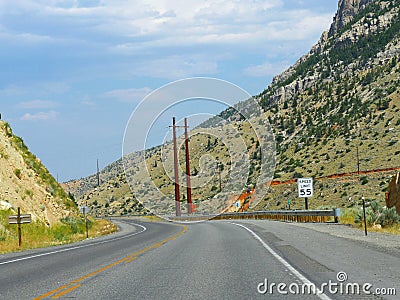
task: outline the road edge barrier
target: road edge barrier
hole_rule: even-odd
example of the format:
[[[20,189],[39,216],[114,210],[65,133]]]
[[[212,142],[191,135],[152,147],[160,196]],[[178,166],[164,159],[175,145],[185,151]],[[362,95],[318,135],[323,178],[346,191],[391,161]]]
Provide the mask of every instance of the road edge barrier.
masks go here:
[[[283,221],[294,222],[304,222],[325,223],[332,222],[339,223],[340,209],[333,209],[331,210],[281,210],[259,211],[250,212],[230,213],[224,213],[216,216],[211,219],[214,220],[222,220],[245,219],[263,219]]]

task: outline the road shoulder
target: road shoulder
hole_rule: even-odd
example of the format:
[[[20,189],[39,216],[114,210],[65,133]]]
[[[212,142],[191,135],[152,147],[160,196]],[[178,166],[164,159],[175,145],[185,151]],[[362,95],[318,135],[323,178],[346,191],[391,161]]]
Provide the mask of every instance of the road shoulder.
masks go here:
[[[36,255],[52,251],[58,251],[69,248],[82,246],[88,244],[95,242],[100,242],[120,237],[131,234],[136,232],[140,229],[133,224],[128,223],[121,219],[112,219],[111,222],[118,226],[118,231],[110,234],[94,238],[90,238],[73,243],[69,243],[61,245],[53,246],[42,248],[38,248],[15,252],[0,254],[0,261],[10,260],[22,257]]]

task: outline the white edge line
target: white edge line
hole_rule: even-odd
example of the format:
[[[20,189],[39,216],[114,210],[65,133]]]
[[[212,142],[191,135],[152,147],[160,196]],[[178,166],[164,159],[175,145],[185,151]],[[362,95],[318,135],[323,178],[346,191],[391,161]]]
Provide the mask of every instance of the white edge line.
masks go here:
[[[54,251],[48,252],[43,253],[26,257],[16,259],[8,261],[2,262],[0,262],[0,265],[3,265],[17,262],[35,258],[50,255],[69,251],[87,247],[101,244],[108,243],[114,241],[123,239],[134,236],[138,234],[142,233],[148,229],[144,226],[137,224],[133,223],[129,223],[140,227],[144,230],[137,232],[120,237],[115,238],[97,242],[87,244],[73,247]]]
[[[287,268],[300,280],[305,284],[316,287],[314,283],[313,283],[298,271],[288,262],[282,257],[278,254],[259,237],[255,232],[243,225],[231,222],[228,223],[241,227],[245,229],[256,239],[280,262]],[[326,300],[331,300],[331,298],[325,294],[321,293],[319,292],[321,291],[315,291],[315,289],[312,289],[316,296],[317,296],[321,299]]]

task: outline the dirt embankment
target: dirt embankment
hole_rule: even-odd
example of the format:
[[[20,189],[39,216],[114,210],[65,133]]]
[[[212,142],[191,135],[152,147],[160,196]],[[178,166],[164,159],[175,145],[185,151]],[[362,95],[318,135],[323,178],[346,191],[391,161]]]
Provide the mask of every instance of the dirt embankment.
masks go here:
[[[3,210],[11,209],[14,213],[20,207],[22,213],[31,213],[33,220],[39,220],[49,225],[58,222],[61,218],[69,215],[74,209],[73,204],[67,195],[57,183],[45,167],[41,163],[28,149],[21,138],[15,136],[7,123],[0,121],[0,209]]]

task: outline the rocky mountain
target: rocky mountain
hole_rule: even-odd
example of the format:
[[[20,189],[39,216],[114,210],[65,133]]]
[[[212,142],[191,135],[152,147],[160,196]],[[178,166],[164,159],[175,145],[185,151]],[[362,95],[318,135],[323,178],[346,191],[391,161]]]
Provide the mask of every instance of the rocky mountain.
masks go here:
[[[392,173],[400,167],[399,148],[399,121],[400,45],[399,37],[400,27],[400,1],[340,1],[338,10],[331,28],[323,33],[318,43],[289,69],[274,78],[272,84],[258,96],[276,133],[279,159],[275,174],[276,184],[272,188],[272,193],[257,208],[285,206],[288,198],[296,199],[296,184],[289,181],[299,177],[311,177],[318,179],[316,189],[316,205],[324,205],[351,206],[363,196],[383,202],[388,181]]]
[[[40,221],[49,225],[54,224],[64,217],[77,213],[77,207],[71,198],[57,182],[37,157],[31,153],[21,138],[14,135],[10,126],[7,122],[0,121],[0,210],[7,210],[11,209],[12,213],[16,212],[19,206],[22,213],[31,213],[33,220]]]
[[[338,6],[338,10],[333,20],[333,22],[329,31],[329,35],[331,36],[338,33],[338,31],[353,20],[354,16],[358,14],[361,10],[365,9],[367,5],[375,0],[340,0]]]
[[[362,197],[384,203],[385,194],[389,180],[400,167],[399,133],[400,125],[400,0],[340,0],[333,22],[314,47],[283,73],[274,77],[272,83],[255,98],[264,109],[263,118],[268,120],[275,134],[277,158],[277,164],[271,187],[261,202],[251,209],[279,209],[287,207],[288,200],[291,199],[291,208],[303,208],[303,200],[298,199],[296,177],[313,177],[315,182],[314,194],[309,207],[350,207],[357,204]],[[68,183],[69,186],[86,186],[79,191],[80,201],[88,201],[97,205],[97,209],[104,211],[107,205],[108,212],[137,212],[136,208],[141,208],[133,197],[136,192],[129,189],[120,170],[121,164],[115,163],[112,172],[103,172],[107,179],[103,186],[93,192],[93,179],[83,179],[78,183]],[[235,134],[222,125],[230,123],[247,138],[245,142],[251,156],[248,186],[254,186],[260,167],[260,148],[243,119],[234,109],[229,109],[199,126],[205,128],[221,128],[227,137],[233,139]],[[206,136],[190,142],[196,158],[193,166],[198,166],[201,155],[210,155],[221,160],[224,166],[221,181],[225,184],[235,158],[227,158],[220,142]],[[154,182],[168,194],[173,191],[173,182],[159,170],[161,162],[157,148],[146,153],[147,162],[157,174]],[[214,180],[194,193],[199,201],[218,194],[216,174]],[[111,209],[110,199],[118,203]],[[139,191],[144,192],[148,186],[144,184]],[[237,104],[246,108],[248,101]],[[110,190],[119,197],[112,198]],[[244,199],[242,205],[246,205],[249,199]]]

